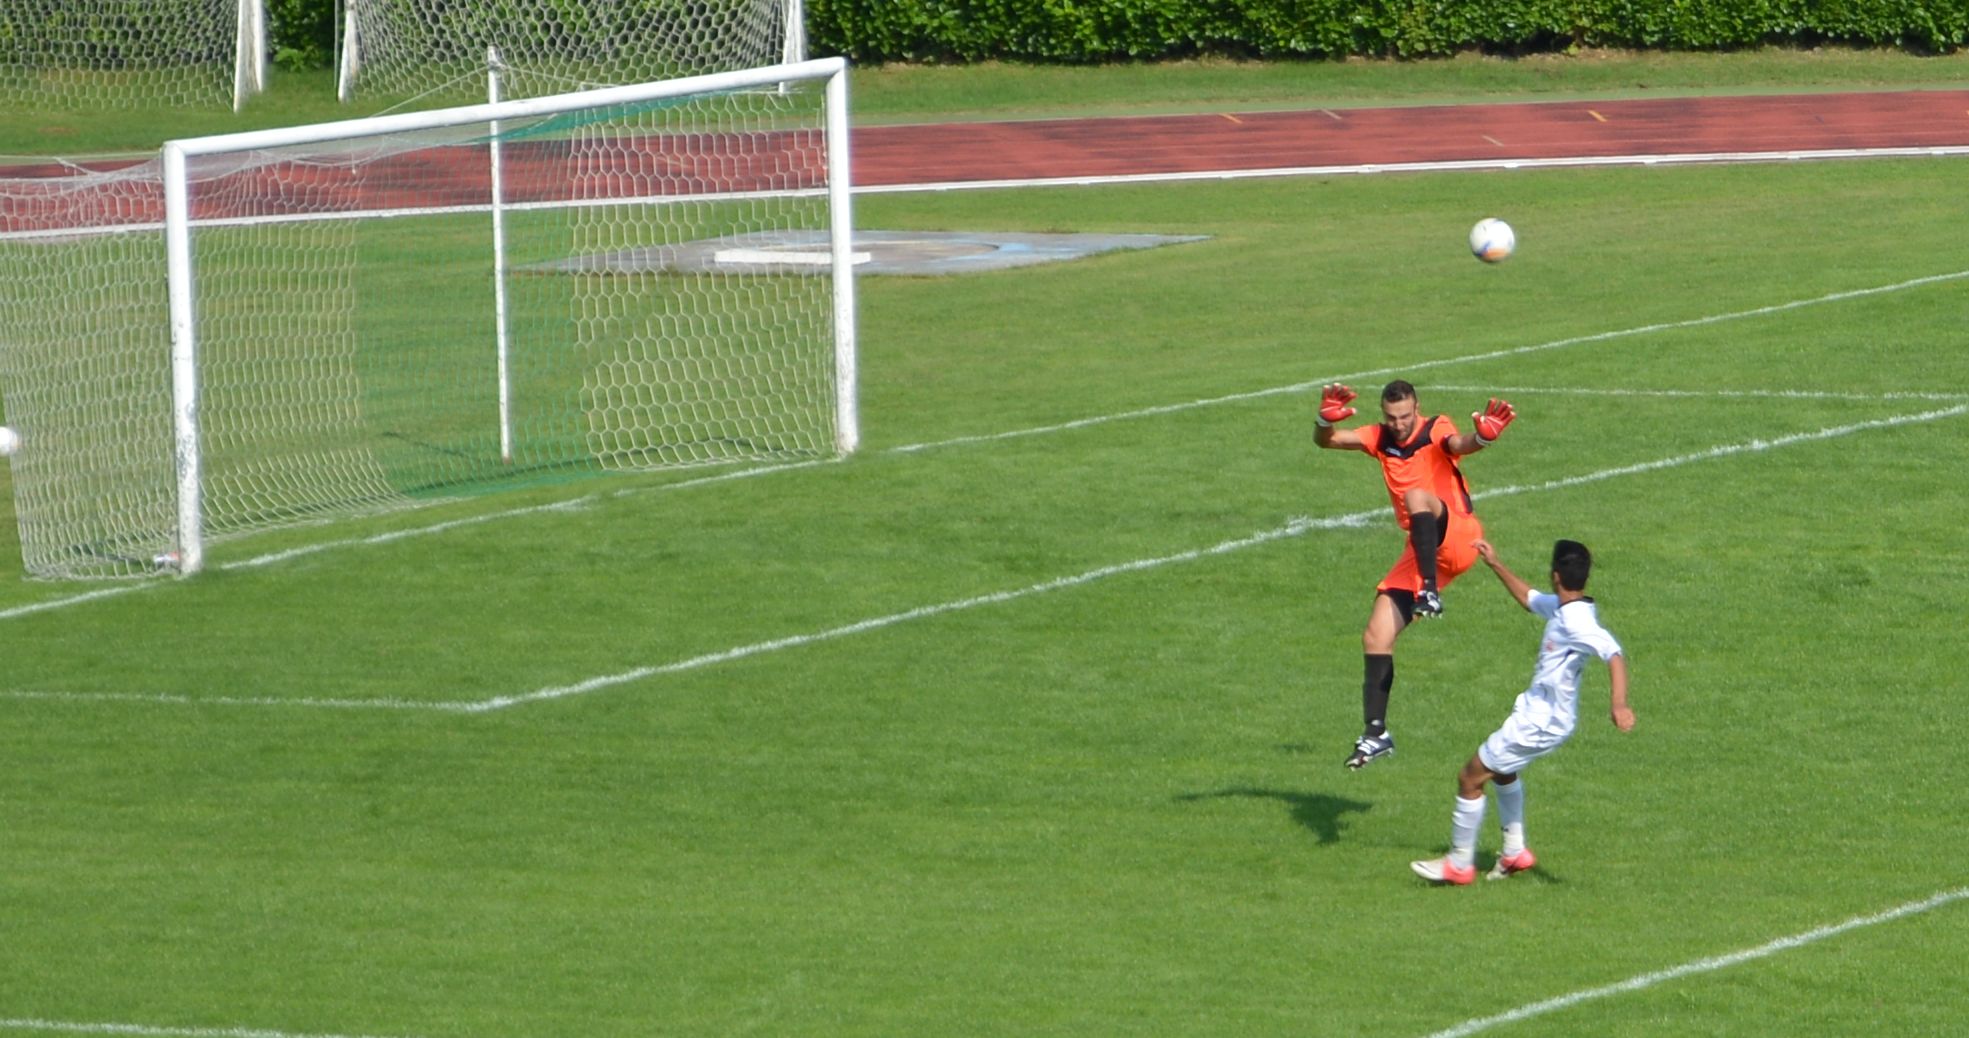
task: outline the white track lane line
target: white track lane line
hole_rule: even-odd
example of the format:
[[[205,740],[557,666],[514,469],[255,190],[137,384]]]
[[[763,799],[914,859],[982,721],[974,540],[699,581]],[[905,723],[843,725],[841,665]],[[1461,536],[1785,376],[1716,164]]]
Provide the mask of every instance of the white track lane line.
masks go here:
[[[691,670],[880,629],[911,621],[1020,599],[1107,578],[1230,553],[1319,530],[1365,527],[1392,515],[1390,509],[1384,507],[1335,516],[1294,519],[1280,527],[1198,549],[1110,565],[1024,587],[920,607],[823,630],[744,645],[665,664],[647,666],[526,693],[472,701],[426,702],[390,699],[369,700],[208,697],[129,693],[71,693],[48,691],[0,691],[0,698],[88,701],[150,702],[177,705],[233,705],[415,710],[478,713],[580,695],[657,676]],[[1701,451],[1531,484],[1503,486],[1471,495],[1479,500],[1556,490],[1731,456],[1760,452],[1867,431],[1933,421],[1969,414],[1969,403],[1951,408],[1885,418],[1776,437],[1720,445]]]
[[[1969,898],[1969,888],[1958,888],[1872,915],[1857,917],[1733,953],[1698,960],[1666,970],[1639,975],[1614,984],[1583,990],[1524,1006],[1493,1016],[1472,1019],[1447,1029],[1430,1034],[1427,1038],[1461,1038],[1501,1025],[1567,1008],[1584,1002],[1639,990],[1683,977],[1715,971],[1813,943],[1857,929],[1868,927],[1931,911],[1951,903]]]
[[[1699,326],[1781,312],[1802,307],[1892,292],[1969,277],[1966,270],[1725,314],[1644,326],[1459,357],[1325,377],[1289,385],[1093,417],[1045,426],[888,448],[888,453],[913,453],[931,449],[1061,432],[1121,420],[1147,417],[1312,390],[1331,382],[1480,361],[1666,330]],[[224,564],[219,569],[250,568],[335,548],[373,545],[571,505],[567,503],[510,510],[423,527],[366,537],[327,542]],[[837,458],[758,467],[651,488],[618,491],[615,496],[686,488],[836,462]],[[143,588],[150,585],[132,585],[0,610],[0,621],[45,610],[56,609]],[[1884,394],[1877,399],[1959,399],[1960,395]]]
[[[1392,173],[1418,173],[1637,166],[1724,164],[1844,159],[1951,157],[1969,155],[1969,147],[1959,146],[1905,147],[1736,152],[1643,154],[1573,157],[1469,160],[1240,169],[1162,173],[1124,174],[855,186],[855,194],[911,193],[1055,187],[1074,187]]]
[[[1969,278],[1969,270],[1918,278],[1874,288],[1844,291],[1817,297],[1700,318],[1654,324],[1448,358],[1321,377],[1287,385],[1091,417],[1056,424],[889,448],[895,452],[908,452],[1061,432],[1123,420],[1141,418],[1318,389],[1328,384],[1362,378],[1478,362],[1670,330],[1699,327]]]
[[[84,1023],[26,1018],[22,1019],[0,1019],[0,1029],[125,1036],[144,1036],[148,1038],[363,1038],[359,1036],[296,1033],[252,1028],[201,1028],[167,1027],[122,1023]]]

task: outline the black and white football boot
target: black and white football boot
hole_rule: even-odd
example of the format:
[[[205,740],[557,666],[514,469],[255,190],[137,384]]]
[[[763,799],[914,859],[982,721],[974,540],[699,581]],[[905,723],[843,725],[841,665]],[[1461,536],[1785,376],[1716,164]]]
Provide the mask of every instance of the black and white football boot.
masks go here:
[[[1393,755],[1395,748],[1391,733],[1385,732],[1379,735],[1364,735],[1359,738],[1352,753],[1344,763],[1349,770],[1360,770],[1377,758]]]

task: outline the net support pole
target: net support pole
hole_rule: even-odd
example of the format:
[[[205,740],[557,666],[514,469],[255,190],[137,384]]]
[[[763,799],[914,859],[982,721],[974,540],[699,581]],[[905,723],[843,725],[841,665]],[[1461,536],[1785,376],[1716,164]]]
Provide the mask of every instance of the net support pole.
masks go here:
[[[233,98],[233,106],[235,113],[241,110],[247,98],[265,89],[267,40],[265,11],[262,0],[237,0],[235,25],[235,68]]]
[[[853,452],[859,444],[855,283],[848,115],[848,68],[843,64],[826,80],[825,127],[827,150],[834,313],[836,417],[834,446],[841,455]]]
[[[782,64],[797,64],[807,60],[807,43],[804,28],[804,0],[785,0],[782,54]]]
[[[190,237],[189,196],[186,153],[174,143],[166,143],[162,152],[165,204],[165,234],[171,349],[172,413],[177,500],[177,569],[182,576],[197,573],[203,565],[202,453],[200,441],[198,352],[196,338],[196,306]]]
[[[513,459],[509,357],[510,342],[507,285],[507,261],[504,220],[501,121],[493,120],[490,125],[489,157],[490,161],[491,205],[497,365],[500,453],[502,461],[510,463]],[[487,47],[488,102],[495,105],[501,101],[501,60],[496,47]]]
[[[360,55],[356,12],[352,3],[344,7],[337,88],[338,100],[346,104],[352,100],[360,65]]]

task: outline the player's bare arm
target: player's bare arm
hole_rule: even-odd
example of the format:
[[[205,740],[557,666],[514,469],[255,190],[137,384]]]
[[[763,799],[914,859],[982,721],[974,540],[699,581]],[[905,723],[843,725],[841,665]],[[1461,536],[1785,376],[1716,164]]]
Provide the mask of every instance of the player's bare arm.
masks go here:
[[[1507,402],[1492,397],[1483,411],[1471,413],[1473,432],[1455,434],[1443,441],[1443,449],[1450,454],[1460,456],[1471,454],[1483,449],[1500,437],[1505,429],[1515,418],[1515,409]]]
[[[1320,448],[1365,450],[1365,445],[1356,431],[1337,428],[1335,424],[1357,414],[1356,409],[1348,405],[1356,398],[1356,393],[1342,383],[1322,387],[1321,403],[1316,419],[1314,442]]]
[[[1632,731],[1636,722],[1635,715],[1627,703],[1628,685],[1629,678],[1627,665],[1623,654],[1616,654],[1608,660],[1611,690],[1611,720],[1621,732]]]
[[[1525,610],[1530,611],[1528,598],[1532,590],[1528,583],[1522,580],[1504,565],[1491,544],[1481,539],[1474,542],[1473,546],[1480,558],[1498,577],[1518,605]]]

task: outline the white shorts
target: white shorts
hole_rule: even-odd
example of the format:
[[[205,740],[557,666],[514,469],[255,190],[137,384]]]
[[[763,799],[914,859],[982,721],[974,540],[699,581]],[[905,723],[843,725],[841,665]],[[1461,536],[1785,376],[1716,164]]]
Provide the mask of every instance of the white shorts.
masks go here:
[[[1516,774],[1531,762],[1555,750],[1571,736],[1571,729],[1557,730],[1536,726],[1520,712],[1514,711],[1499,729],[1486,739],[1477,752],[1480,760],[1491,772],[1498,774]]]

